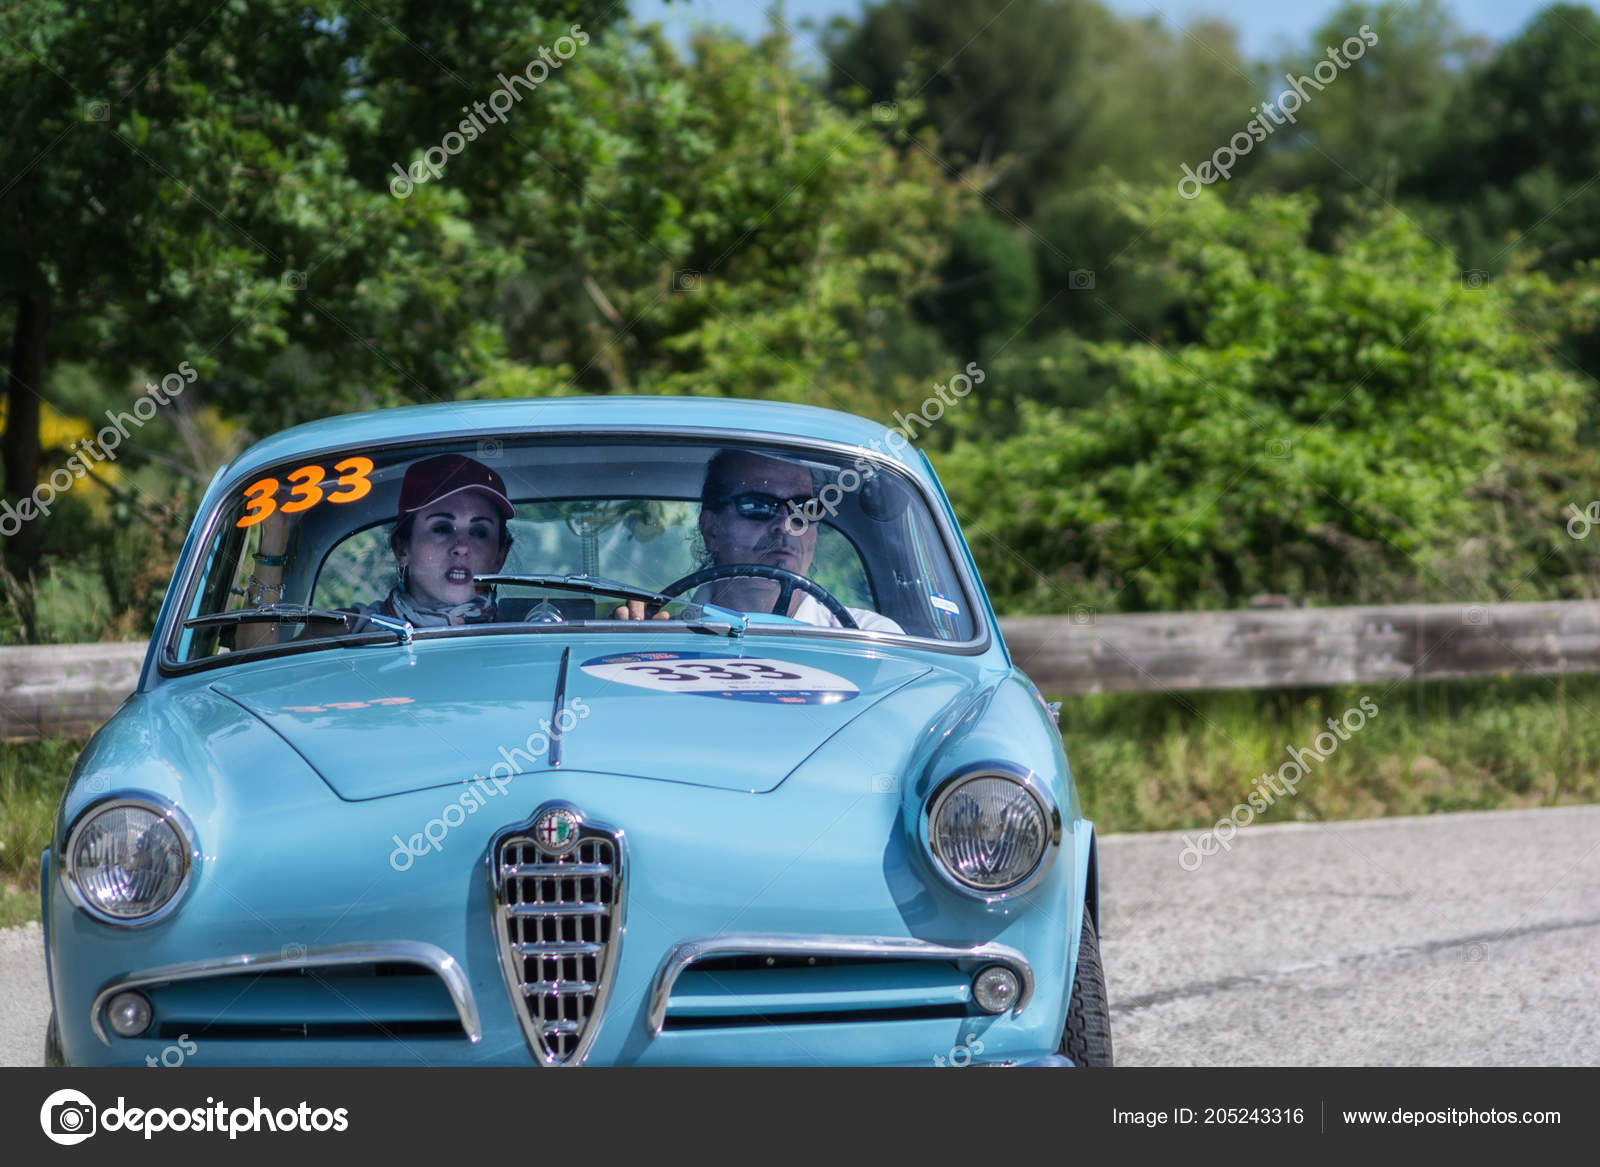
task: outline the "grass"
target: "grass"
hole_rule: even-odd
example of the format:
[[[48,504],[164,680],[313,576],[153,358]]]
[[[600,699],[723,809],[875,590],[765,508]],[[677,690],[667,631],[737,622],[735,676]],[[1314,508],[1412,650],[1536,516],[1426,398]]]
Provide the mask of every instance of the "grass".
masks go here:
[[[1227,815],[1254,790],[1261,775],[1290,761],[1286,747],[1315,748],[1315,737],[1369,695],[1379,713],[1311,767],[1294,794],[1278,795],[1257,821],[1338,820],[1451,811],[1582,804],[1600,801],[1600,676],[1561,680],[1536,678],[1261,692],[1106,695],[1063,699],[1061,724],[1086,814],[1102,832],[1201,828]]]
[[[39,861],[41,851],[48,845],[55,812],[70,771],[83,744],[83,740],[57,740],[42,742],[0,744],[0,927],[8,927],[39,919]]]
[[[1278,796],[1256,821],[1339,820],[1450,811],[1582,804],[1600,801],[1600,676],[1565,680],[1537,678],[1262,692],[1111,695],[1063,698],[1061,723],[1086,814],[1102,833],[1170,829],[1204,829],[1229,813],[1253,791],[1259,776],[1288,762],[1287,746],[1315,749],[1315,736],[1369,695],[1379,712],[1311,769],[1294,794]],[[56,807],[82,741],[65,740],[0,745],[0,928],[38,919],[38,859],[48,840]]]
[[[10,884],[0,884],[0,928],[15,927],[38,921],[40,917],[40,902],[37,886],[31,891],[21,890]]]

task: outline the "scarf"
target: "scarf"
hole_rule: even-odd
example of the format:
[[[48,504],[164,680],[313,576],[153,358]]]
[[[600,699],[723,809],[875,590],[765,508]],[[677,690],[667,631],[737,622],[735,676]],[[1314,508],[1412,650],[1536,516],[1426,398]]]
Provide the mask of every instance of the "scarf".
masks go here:
[[[441,608],[424,607],[408,592],[394,587],[383,601],[377,604],[359,606],[358,611],[365,615],[375,611],[407,621],[418,628],[492,622],[496,619],[494,599],[492,595],[480,594],[463,603]]]

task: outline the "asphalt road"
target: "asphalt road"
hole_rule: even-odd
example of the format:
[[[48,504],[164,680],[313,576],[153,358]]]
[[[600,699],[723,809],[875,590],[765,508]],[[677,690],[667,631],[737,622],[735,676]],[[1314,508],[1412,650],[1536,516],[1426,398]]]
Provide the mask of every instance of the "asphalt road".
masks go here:
[[[0,1066],[34,1066],[43,1064],[43,1037],[49,1013],[49,995],[45,975],[42,927],[36,923],[19,928],[0,929]]]
[[[1178,864],[1184,842],[1175,834],[1107,837],[1102,844],[1103,945],[1118,1063],[1132,1065],[1600,1065],[1600,806],[1444,815],[1332,824],[1247,827],[1190,873]]]
[[[1117,1062],[1127,1065],[1600,1065],[1600,806],[1391,819],[1356,823],[1249,827],[1191,872],[1180,867],[1183,839],[1173,834],[1109,836],[1101,840],[1103,950],[1112,1005]],[[48,1005],[39,928],[0,931],[0,1065],[38,1065]]]

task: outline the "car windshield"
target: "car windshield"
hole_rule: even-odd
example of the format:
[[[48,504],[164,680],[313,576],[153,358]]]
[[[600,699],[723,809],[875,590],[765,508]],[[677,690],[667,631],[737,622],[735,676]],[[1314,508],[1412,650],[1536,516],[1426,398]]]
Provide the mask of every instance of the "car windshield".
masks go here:
[[[564,633],[582,629],[618,633],[684,631],[715,618],[749,633],[970,641],[978,634],[973,603],[922,489],[894,463],[877,457],[790,446],[635,439],[509,438],[354,448],[294,460],[254,475],[222,501],[173,631],[170,654],[181,664],[233,653],[331,647],[378,638],[464,634],[476,631]]]

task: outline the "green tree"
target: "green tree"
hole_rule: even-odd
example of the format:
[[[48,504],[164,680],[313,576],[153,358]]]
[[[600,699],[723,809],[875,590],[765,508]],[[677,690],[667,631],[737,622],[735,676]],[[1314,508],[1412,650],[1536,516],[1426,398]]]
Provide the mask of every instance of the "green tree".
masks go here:
[[[57,161],[34,168],[32,194],[10,207],[13,299],[30,271],[55,313],[43,371],[14,378],[14,396],[90,415],[187,359],[204,374],[178,407],[203,401],[246,436],[331,412],[423,400],[597,391],[719,393],[819,402],[887,417],[909,372],[943,371],[939,339],[912,319],[911,305],[938,286],[950,236],[973,200],[923,155],[903,155],[873,132],[869,115],[838,110],[800,72],[783,35],[754,44],[707,36],[685,57],[655,34],[610,30],[458,155],[431,148],[462,119],[461,105],[483,99],[566,28],[501,12],[469,46],[452,32],[455,16],[306,15],[279,5],[274,23],[238,23],[258,8],[232,7],[207,41],[149,31],[152,80],[70,128]],[[64,567],[82,544],[122,556],[115,539],[86,536],[106,516],[92,507],[36,524],[44,543],[6,546],[10,562],[26,574],[47,554]],[[270,36],[272,28],[306,36],[300,51],[324,70],[287,60],[264,95],[236,71],[241,38]],[[114,224],[72,202],[74,182],[98,194],[114,166],[89,147],[121,150],[135,170]],[[217,461],[169,449],[151,427],[140,433],[137,458],[167,470],[167,487],[142,472],[128,481],[164,507],[181,464]],[[40,468],[36,427],[23,415],[5,439],[34,462],[6,479],[13,498],[30,489]],[[67,17],[40,46],[78,63],[84,29]],[[15,101],[53,83],[42,52],[36,68],[9,74]],[[409,168],[443,160],[437,174]]]
[[[981,433],[958,441],[940,468],[969,524],[986,581],[1007,606],[1059,611],[1078,603],[1125,611],[1238,606],[1257,592],[1283,592],[1335,603],[1500,596],[1515,600],[1586,593],[1587,567],[1564,532],[1564,492],[1594,472],[1595,456],[1576,441],[1588,383],[1552,356],[1539,336],[1509,319],[1554,296],[1548,279],[1525,274],[1485,287],[1464,287],[1451,255],[1392,210],[1363,216],[1325,253],[1310,242],[1315,203],[1307,197],[1260,197],[1236,206],[1208,192],[1173,214],[1170,191],[1107,192],[1145,234],[1131,261],[1164,281],[1193,339],[1173,346],[1108,341],[1088,346],[1083,371],[1108,370],[1110,387],[1093,407],[1058,409],[1022,402],[1015,433],[1001,442]]]
[[[991,348],[1003,346],[1028,324],[1039,301],[1039,280],[1033,252],[1026,234],[981,211],[964,219],[954,233],[949,256],[940,272],[940,286],[920,299],[921,314],[930,321],[953,351],[975,356]]]
[[[917,107],[892,110],[893,121],[921,133],[951,166],[972,170],[998,207],[1026,218],[1051,195],[1087,181],[1102,167],[1125,179],[1152,179],[1169,171],[1176,182],[1179,164],[1208,154],[1247,118],[1253,84],[1228,26],[1207,20],[1180,31],[1167,28],[1156,19],[1121,19],[1095,0],[1017,0],[1000,11],[983,0],[885,0],[868,6],[858,21],[835,20],[825,40],[830,92],[845,103],[902,103],[907,93],[916,96]]]
[[[130,6],[47,0],[0,13],[0,116],[12,129],[0,151],[0,291],[11,325],[3,454],[7,497],[20,500],[40,474],[40,406],[51,399],[52,367],[65,356],[88,362],[117,386],[172,372],[186,359],[207,376],[205,391],[257,416],[292,416],[307,399],[339,404],[391,400],[402,392],[427,395],[477,375],[485,364],[482,310],[495,294],[494,257],[465,254],[477,241],[454,214],[463,204],[431,191],[404,201],[389,192],[391,160],[404,161],[456,125],[462,102],[487,95],[500,68],[521,69],[560,31],[611,10],[596,0],[554,0],[508,5],[481,0],[435,9],[389,0],[347,6],[334,0],[242,0],[224,5],[185,0]],[[24,583],[35,574],[41,546],[40,525],[26,522],[6,543],[6,563]],[[489,134],[461,168],[490,181],[510,172],[499,156],[512,138]]]
[[[1513,247],[1536,253],[1541,267],[1563,273],[1584,260],[1600,258],[1600,191],[1592,182],[1600,167],[1600,110],[1595,103],[1595,86],[1600,77],[1600,16],[1585,6],[1559,4],[1547,8],[1458,86],[1408,190],[1438,206],[1447,218],[1464,267],[1497,271],[1509,265]]]
[[[1369,206],[1396,202],[1403,182],[1415,172],[1420,151],[1438,136],[1464,73],[1488,53],[1488,44],[1464,31],[1451,10],[1438,1],[1364,3],[1353,0],[1336,9],[1309,37],[1300,51],[1276,60],[1266,86],[1274,96],[1284,90],[1289,76],[1306,76],[1332,49],[1351,62],[1306,105],[1295,126],[1276,131],[1268,143],[1263,163],[1245,184],[1252,189],[1310,190],[1319,200],[1319,241],[1326,242],[1347,217],[1345,202]],[[1368,46],[1362,28],[1375,40]]]
[[[887,416],[885,388],[908,360],[936,363],[938,344],[927,337],[908,345],[907,333],[919,333],[909,305],[936,287],[955,224],[973,200],[924,156],[899,154],[876,135],[866,112],[845,113],[823,99],[796,68],[789,38],[780,31],[753,45],[722,36],[700,36],[683,56],[653,32],[588,53],[552,102],[551,120],[521,138],[526,178],[474,213],[476,231],[530,258],[503,283],[500,320],[506,353],[469,393],[517,396],[554,391],[719,394],[804,401]]]
[[[831,63],[830,88],[849,105],[876,104],[891,124],[903,113],[912,129],[935,129],[939,151],[956,166],[1005,167],[1003,195],[1009,204],[1022,210],[1030,188],[1059,174],[1073,142],[1090,117],[1090,92],[1086,82],[1094,35],[1110,23],[1110,17],[1095,0],[1016,0],[1000,18],[985,0],[888,0],[867,6],[858,23],[836,20],[825,37],[823,51]],[[908,96],[921,103],[916,111],[895,108]]]
[[[1600,114],[1593,97],[1600,74],[1600,17],[1584,6],[1553,5],[1536,16],[1520,35],[1500,47],[1490,60],[1464,75],[1404,190],[1455,247],[1461,266],[1475,282],[1495,278],[1528,262],[1564,282],[1559,305],[1549,318],[1560,324],[1551,340],[1566,359],[1592,376],[1600,373],[1600,326],[1592,309],[1600,282],[1600,193],[1593,180],[1600,167]],[[1591,400],[1584,430],[1592,435],[1600,430],[1600,400]]]

